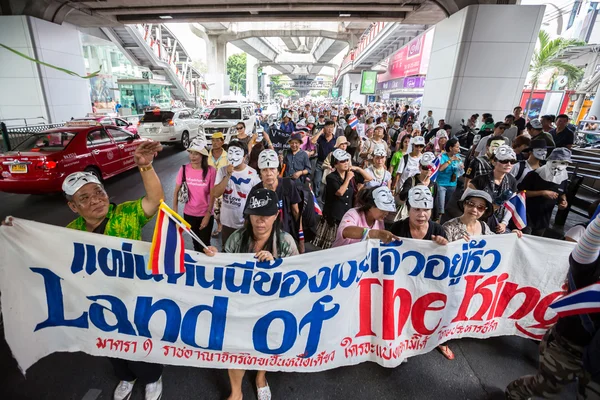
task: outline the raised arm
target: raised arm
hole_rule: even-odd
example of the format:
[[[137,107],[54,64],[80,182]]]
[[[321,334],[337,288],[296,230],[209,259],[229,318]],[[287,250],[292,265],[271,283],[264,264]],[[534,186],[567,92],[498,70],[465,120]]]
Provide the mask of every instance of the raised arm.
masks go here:
[[[576,246],[571,255],[576,262],[580,264],[590,264],[598,258],[600,251],[600,215],[598,215],[588,226]]]
[[[142,201],[142,207],[147,218],[156,214],[160,205],[160,201],[164,199],[164,193],[162,185],[158,176],[152,166],[153,161],[158,152],[162,150],[162,144],[152,141],[142,142],[136,149],[134,156],[134,161],[139,168],[146,195]]]

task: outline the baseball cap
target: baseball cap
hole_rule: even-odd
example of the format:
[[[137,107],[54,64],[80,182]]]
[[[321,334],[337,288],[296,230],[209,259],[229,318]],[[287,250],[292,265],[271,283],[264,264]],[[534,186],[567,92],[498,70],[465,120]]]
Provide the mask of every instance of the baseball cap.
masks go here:
[[[313,117],[312,115],[308,117],[307,122],[309,124],[313,123],[314,125],[315,121],[314,115]]]
[[[223,139],[224,141],[224,136],[223,132],[218,131],[220,132],[216,132],[212,135],[212,139]]]
[[[62,187],[63,192],[67,195],[70,196],[74,195],[79,189],[89,183],[94,183],[100,185],[102,184],[95,175],[89,172],[76,172],[67,176],[63,182]]]
[[[495,158],[500,161],[507,160],[515,160],[517,159],[516,154],[513,149],[509,146],[505,144],[496,148],[494,155]]]
[[[385,157],[387,156],[387,152],[385,147],[381,145],[376,145],[375,147],[374,145],[373,156],[375,157],[379,156],[380,158],[381,156]]]
[[[530,121],[529,120],[529,125],[530,125],[532,129],[543,129],[543,127],[541,121],[538,119],[534,119]]]
[[[410,144],[413,145],[421,145],[425,146],[425,141],[424,137],[420,136],[415,136],[410,139]]]
[[[335,159],[339,161],[351,160],[349,159],[351,158],[349,153],[345,151],[340,149],[335,149],[332,154]]]
[[[428,166],[432,165],[436,157],[432,152],[425,152],[421,157],[420,161],[420,165],[429,167]]]
[[[301,134],[299,133],[293,133],[288,141],[288,143],[295,140],[300,142],[301,143],[303,142],[303,138]]]
[[[271,216],[278,215],[278,198],[276,192],[262,188],[261,188],[254,191],[249,195],[246,208],[244,211],[244,215]]]

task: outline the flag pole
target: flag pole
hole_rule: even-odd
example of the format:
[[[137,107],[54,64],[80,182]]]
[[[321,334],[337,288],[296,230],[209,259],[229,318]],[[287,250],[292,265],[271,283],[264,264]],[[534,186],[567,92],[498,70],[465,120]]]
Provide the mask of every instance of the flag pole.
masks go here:
[[[161,200],[160,206],[171,219],[195,240],[204,248],[208,248],[208,246],[191,230],[191,226],[180,216],[165,203]]]

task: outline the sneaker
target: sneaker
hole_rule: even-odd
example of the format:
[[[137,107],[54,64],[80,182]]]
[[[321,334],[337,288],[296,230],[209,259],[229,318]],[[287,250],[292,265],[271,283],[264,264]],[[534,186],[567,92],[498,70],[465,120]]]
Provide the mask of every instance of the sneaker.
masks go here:
[[[120,382],[116,389],[115,388],[113,399],[116,400],[127,400],[130,398],[134,385],[135,381],[120,381]]]
[[[261,388],[257,388],[257,396],[258,400],[271,400],[271,392],[269,386],[267,382],[267,386]]]
[[[145,390],[145,400],[160,400],[162,396],[162,377],[160,377],[156,382],[152,383],[146,385]]]

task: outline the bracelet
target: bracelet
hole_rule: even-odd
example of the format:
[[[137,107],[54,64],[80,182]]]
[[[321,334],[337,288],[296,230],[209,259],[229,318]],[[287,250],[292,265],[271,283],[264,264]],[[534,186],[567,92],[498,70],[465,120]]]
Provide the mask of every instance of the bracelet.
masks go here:
[[[370,229],[366,228],[363,229],[363,234],[361,240],[361,241],[366,240],[364,239],[368,238],[368,237],[370,230]]]
[[[140,166],[139,168],[140,172],[143,172],[148,171],[153,169],[153,168],[152,164],[150,164],[146,166]]]
[[[304,235],[303,230],[299,230],[298,235],[299,241],[304,241]]]

